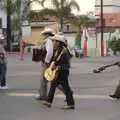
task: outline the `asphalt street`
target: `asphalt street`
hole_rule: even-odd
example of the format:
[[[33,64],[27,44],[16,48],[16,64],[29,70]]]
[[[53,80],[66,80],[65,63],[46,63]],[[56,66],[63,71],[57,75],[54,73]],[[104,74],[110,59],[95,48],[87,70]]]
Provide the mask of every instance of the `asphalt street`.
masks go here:
[[[35,100],[35,96],[38,94],[38,90],[40,85],[40,67],[39,63],[35,63],[31,61],[31,57],[30,55],[26,55],[24,61],[19,61],[18,56],[12,55],[8,57],[8,67],[7,78],[8,90],[0,90],[0,120],[51,120],[55,119],[59,120],[63,119],[68,120],[119,120],[120,118],[120,101],[111,99],[108,95],[113,93],[117,84],[119,83],[120,72],[120,68],[116,66],[109,68],[102,72],[98,74],[95,74],[92,72],[94,68],[96,68],[106,64],[110,64],[120,60],[120,57],[90,57],[82,59],[79,59],[73,58],[71,62],[71,73],[69,79],[72,88],[74,92],[74,96],[76,105],[76,109],[75,110],[65,111],[61,110],[61,106],[62,108],[65,103],[64,102],[65,97],[64,96],[61,92],[57,90],[55,97],[55,99],[51,108],[46,108],[40,105],[40,102],[39,102]]]

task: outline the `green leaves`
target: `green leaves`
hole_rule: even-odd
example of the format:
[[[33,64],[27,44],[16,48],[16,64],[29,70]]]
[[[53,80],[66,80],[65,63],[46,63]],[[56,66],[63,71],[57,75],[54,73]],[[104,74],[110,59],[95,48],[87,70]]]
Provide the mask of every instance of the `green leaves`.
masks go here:
[[[76,36],[75,41],[75,45],[79,47],[80,49],[81,47],[81,32],[79,31]]]
[[[60,4],[61,6],[60,1],[56,0],[52,0],[51,2],[55,9],[58,9],[62,7],[60,6]]]
[[[80,10],[80,6],[78,4],[75,0],[71,0],[69,4],[68,4],[70,7],[71,8],[77,9],[79,11]]]
[[[71,20],[71,21],[73,24],[74,25],[80,27],[86,27],[90,25],[94,25],[96,22],[96,20],[94,19],[89,18],[87,15],[82,15],[80,16],[73,16]]]
[[[6,9],[7,13],[12,14],[14,13],[15,9],[15,5],[13,1],[11,0],[4,0],[4,8]]]
[[[41,15],[45,15],[54,16],[56,19],[57,22],[59,19],[59,22],[61,25],[62,28],[63,21],[66,19],[67,21],[72,14],[71,12],[73,8],[77,8],[75,9],[80,10],[80,8],[76,1],[74,0],[68,0],[70,1],[66,0],[51,0],[51,5],[52,3],[53,8],[45,8],[38,13]],[[46,0],[43,1],[45,2]],[[62,29],[61,27],[60,29]]]
[[[115,51],[120,51],[120,37],[119,39],[113,38],[115,39],[110,40],[108,46],[109,44],[109,49],[110,47],[113,51],[117,52]]]

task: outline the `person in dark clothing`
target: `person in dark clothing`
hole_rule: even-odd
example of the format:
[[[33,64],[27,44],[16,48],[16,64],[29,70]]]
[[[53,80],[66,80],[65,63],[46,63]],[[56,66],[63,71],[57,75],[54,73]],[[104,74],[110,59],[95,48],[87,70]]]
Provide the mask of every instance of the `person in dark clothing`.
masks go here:
[[[49,91],[47,100],[41,103],[43,105],[48,106],[46,107],[51,107],[52,102],[53,102],[55,91],[58,85],[61,85],[63,87],[66,97],[67,106],[64,106],[63,109],[75,109],[75,105],[74,101],[73,94],[69,85],[68,79],[69,75],[70,63],[70,61],[69,61],[71,57],[69,54],[69,51],[66,49],[63,53],[58,61],[56,61],[56,60],[61,53],[61,51],[65,48],[64,43],[65,45],[65,39],[61,36],[56,35],[50,39],[54,40],[53,41],[54,51],[54,53],[58,53],[56,54],[58,55],[54,54],[54,55],[52,59],[53,62],[54,60],[55,64],[55,65],[59,66],[59,72],[58,70],[59,75],[57,79],[55,81],[51,82],[50,90]]]
[[[120,99],[120,82],[117,86],[115,91],[114,94],[109,95],[110,97],[116,99]]]
[[[7,59],[6,52],[4,48],[4,46],[1,40],[0,42],[0,89],[7,89],[8,88],[7,85],[6,81],[7,83],[6,79],[7,67]]]

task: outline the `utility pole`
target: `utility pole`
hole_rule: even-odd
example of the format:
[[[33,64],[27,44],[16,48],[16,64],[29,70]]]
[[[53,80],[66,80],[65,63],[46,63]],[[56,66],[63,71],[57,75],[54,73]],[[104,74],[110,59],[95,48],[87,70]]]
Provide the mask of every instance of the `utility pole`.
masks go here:
[[[64,4],[64,0],[61,0],[61,9],[60,13],[61,11],[60,16],[60,32],[63,32],[63,12],[62,11],[64,7],[63,4]]]
[[[7,51],[11,51],[11,0],[7,0]]]
[[[100,17],[101,25],[100,29],[101,27],[101,56],[104,56],[104,24],[103,11],[103,0],[101,0],[101,16]]]

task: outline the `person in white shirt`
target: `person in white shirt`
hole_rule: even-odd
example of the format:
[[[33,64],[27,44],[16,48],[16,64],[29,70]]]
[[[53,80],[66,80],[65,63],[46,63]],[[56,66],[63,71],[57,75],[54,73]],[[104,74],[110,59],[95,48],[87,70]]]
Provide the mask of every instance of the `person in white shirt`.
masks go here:
[[[47,97],[47,82],[48,84],[47,80],[44,79],[44,72],[45,70],[49,65],[51,61],[51,59],[53,55],[53,44],[51,39],[49,38],[52,36],[54,36],[54,34],[52,30],[52,29],[47,28],[46,30],[45,28],[45,30],[41,32],[41,36],[42,34],[44,38],[43,38],[45,43],[45,45],[44,43],[45,49],[46,51],[44,60],[42,60],[42,62],[40,64],[41,70],[40,83],[39,96],[36,97],[36,100],[45,100]]]

